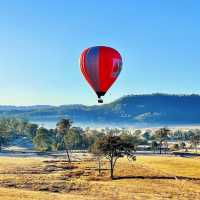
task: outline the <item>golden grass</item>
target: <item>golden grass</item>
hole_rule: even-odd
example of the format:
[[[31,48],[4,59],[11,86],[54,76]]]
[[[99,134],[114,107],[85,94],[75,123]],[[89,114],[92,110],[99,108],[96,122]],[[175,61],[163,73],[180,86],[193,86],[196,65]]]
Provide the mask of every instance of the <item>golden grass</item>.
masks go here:
[[[82,195],[66,194],[60,194],[45,192],[33,191],[29,191],[20,189],[16,189],[0,188],[0,199],[5,200],[81,200],[79,199],[92,200],[96,198],[87,197]]]
[[[44,159],[38,158],[0,158],[0,199],[9,200],[54,200],[62,200],[67,199],[71,200],[82,199],[99,199],[112,200],[137,199],[143,200],[150,199],[154,200],[161,199],[174,199],[179,200],[193,199],[200,200],[200,180],[163,179],[162,177],[170,177],[181,176],[193,178],[200,178],[200,159],[196,158],[163,157],[157,156],[139,156],[136,162],[130,162],[125,159],[120,159],[116,166],[115,175],[124,179],[112,180],[109,179],[108,163],[104,160],[103,163],[103,175],[98,177],[97,163],[92,160],[73,163],[73,165],[77,167],[73,169],[63,169],[62,166],[67,166],[67,163],[43,163]],[[48,166],[53,167],[58,167],[57,170],[46,173],[45,170]],[[136,176],[143,176],[144,179],[133,178]],[[157,179],[151,179],[151,177],[157,177]]]
[[[145,156],[147,157],[138,157],[138,163],[145,167],[146,167],[162,172],[160,173],[164,173],[175,176],[184,176],[200,178],[200,159],[198,158],[193,158],[173,157],[169,157],[149,156],[151,157]]]

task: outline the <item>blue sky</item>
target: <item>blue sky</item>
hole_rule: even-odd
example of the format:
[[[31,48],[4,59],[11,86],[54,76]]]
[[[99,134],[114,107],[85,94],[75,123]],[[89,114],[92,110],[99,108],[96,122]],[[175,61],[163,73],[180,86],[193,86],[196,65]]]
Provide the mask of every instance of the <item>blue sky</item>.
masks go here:
[[[118,80],[104,98],[106,103],[124,95],[131,94],[153,93],[158,92],[183,94],[200,93],[200,2],[193,0],[170,0],[166,1],[132,0],[86,0],[82,1],[76,0],[28,0],[15,0],[1,0],[0,5],[0,85],[1,91],[0,104],[30,105],[35,104],[50,104],[54,105],[79,103],[88,105],[96,104],[96,96],[84,79],[80,72],[79,61],[80,54],[84,48],[97,45],[106,45],[116,48],[122,55],[124,63],[122,71]]]

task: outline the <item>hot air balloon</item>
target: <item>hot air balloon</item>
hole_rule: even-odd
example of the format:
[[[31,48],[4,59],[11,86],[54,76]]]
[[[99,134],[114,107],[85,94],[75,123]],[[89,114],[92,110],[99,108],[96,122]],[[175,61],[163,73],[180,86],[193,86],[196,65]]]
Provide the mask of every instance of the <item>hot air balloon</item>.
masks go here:
[[[97,95],[98,97],[98,102],[100,103],[104,103],[100,96],[104,96],[105,94],[112,85],[116,80],[121,71],[122,67],[122,58],[119,52],[116,50],[110,47],[102,46],[96,46],[94,47],[88,48],[83,51],[80,58],[80,63],[81,71],[87,81],[93,89]]]

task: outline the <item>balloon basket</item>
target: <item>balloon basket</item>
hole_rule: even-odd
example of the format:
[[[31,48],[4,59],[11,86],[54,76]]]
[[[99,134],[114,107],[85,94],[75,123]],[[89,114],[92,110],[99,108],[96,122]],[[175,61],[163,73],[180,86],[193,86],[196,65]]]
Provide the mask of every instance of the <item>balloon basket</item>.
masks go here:
[[[103,103],[103,101],[100,97],[98,100],[98,103]]]

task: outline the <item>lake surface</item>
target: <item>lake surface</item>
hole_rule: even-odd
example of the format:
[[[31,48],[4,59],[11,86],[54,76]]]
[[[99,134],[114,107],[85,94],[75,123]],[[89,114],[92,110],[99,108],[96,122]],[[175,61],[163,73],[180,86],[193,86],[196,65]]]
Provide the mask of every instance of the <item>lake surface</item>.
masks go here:
[[[119,126],[119,124],[115,123],[116,124],[112,123],[114,124],[108,123],[110,124],[102,123],[86,122],[75,122],[74,121],[73,126],[76,126],[84,128],[88,127],[97,128],[114,127],[126,127],[129,125],[123,125]],[[49,120],[51,121],[45,120],[33,120],[30,122],[38,124],[40,126],[42,126],[49,129],[53,129],[55,128],[58,121],[56,120]]]
[[[75,122],[74,121],[73,126],[83,127],[81,128],[91,127],[95,128],[104,127],[115,127],[112,125],[109,126],[107,123],[107,125],[103,124],[99,124],[88,122]],[[35,123],[39,125],[40,126],[42,126],[49,129],[53,129],[56,128],[56,125],[58,121],[56,120],[50,120],[52,121],[44,120],[45,121],[41,120],[34,120],[30,122]]]
[[[159,124],[141,123],[126,124],[114,123],[101,123],[83,122],[75,122],[74,121],[73,126],[76,126],[84,128],[88,127],[95,128],[107,128],[105,127],[114,128],[131,128],[146,129],[151,128],[151,129],[163,127],[166,127],[174,129],[184,128],[191,129],[199,128],[200,130],[200,124]],[[49,129],[53,129],[57,127],[56,126],[57,120],[33,120],[30,122],[38,124],[40,126],[42,126]]]

